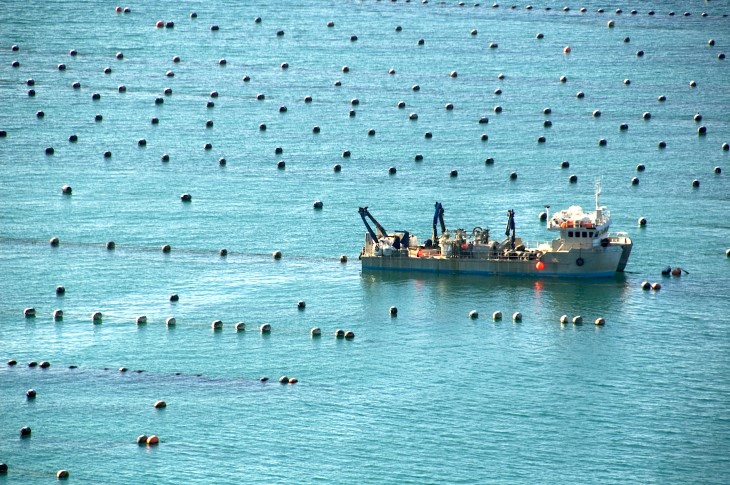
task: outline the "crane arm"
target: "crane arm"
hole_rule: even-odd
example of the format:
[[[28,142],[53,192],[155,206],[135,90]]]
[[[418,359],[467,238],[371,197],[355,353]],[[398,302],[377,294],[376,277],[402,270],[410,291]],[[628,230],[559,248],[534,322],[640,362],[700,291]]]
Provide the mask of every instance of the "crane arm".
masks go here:
[[[373,241],[377,242],[379,238],[368,222],[368,218],[374,224],[380,236],[381,237],[386,236],[387,232],[383,226],[370,214],[367,207],[360,207],[358,211],[365,225],[368,232],[373,240]]]

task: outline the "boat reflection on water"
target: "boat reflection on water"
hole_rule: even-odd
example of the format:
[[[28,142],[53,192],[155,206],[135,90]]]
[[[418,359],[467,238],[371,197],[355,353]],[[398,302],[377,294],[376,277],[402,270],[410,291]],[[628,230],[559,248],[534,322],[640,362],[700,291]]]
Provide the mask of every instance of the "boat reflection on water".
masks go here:
[[[485,319],[495,310],[503,311],[506,320],[513,311],[520,311],[528,318],[533,315],[541,319],[556,319],[562,314],[582,314],[587,318],[620,313],[630,297],[630,286],[626,275],[622,272],[611,278],[572,279],[496,276],[486,278],[478,275],[450,275],[403,271],[394,272],[362,269],[361,282],[367,307],[372,307],[372,311],[377,312],[375,307],[386,308],[393,305],[398,306],[400,315],[408,314],[407,308],[415,315],[427,316],[435,313],[457,320],[475,308]]]

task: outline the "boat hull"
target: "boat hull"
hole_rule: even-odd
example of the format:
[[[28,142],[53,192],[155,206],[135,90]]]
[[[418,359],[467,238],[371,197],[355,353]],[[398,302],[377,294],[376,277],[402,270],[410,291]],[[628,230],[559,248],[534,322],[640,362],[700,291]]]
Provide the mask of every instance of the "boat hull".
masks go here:
[[[537,259],[505,258],[490,259],[461,257],[413,257],[399,252],[389,256],[361,255],[362,270],[410,271],[446,274],[499,275],[543,277],[560,277],[589,278],[610,277],[616,275],[625,250],[617,244],[605,248],[583,249],[549,252],[543,255],[539,260],[544,264],[538,265]]]

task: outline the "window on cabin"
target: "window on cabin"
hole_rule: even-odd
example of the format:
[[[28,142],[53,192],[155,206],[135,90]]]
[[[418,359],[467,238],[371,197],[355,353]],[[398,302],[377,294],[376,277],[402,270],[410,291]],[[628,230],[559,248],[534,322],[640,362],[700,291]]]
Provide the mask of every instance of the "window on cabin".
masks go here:
[[[582,237],[584,237],[584,238],[588,237],[588,235],[586,231],[582,232]]]
[[[569,231],[568,233],[568,237],[573,237],[573,231]]]
[[[593,238],[593,234],[594,234],[593,232],[589,232],[589,237],[592,238]]]

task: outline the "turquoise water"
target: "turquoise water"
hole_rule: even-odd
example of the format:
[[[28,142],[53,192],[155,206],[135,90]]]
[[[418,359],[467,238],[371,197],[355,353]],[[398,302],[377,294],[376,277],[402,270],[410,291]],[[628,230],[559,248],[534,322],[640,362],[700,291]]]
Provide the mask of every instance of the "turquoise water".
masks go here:
[[[78,483],[725,483],[730,472],[730,348],[727,294],[730,283],[729,153],[721,147],[730,141],[730,72],[720,53],[730,54],[730,13],[725,2],[600,3],[511,5],[397,2],[130,2],[128,15],[101,1],[0,3],[0,131],[0,245],[0,461],[10,468],[0,483],[48,483],[62,467]],[[599,281],[543,280],[362,273],[357,258],[365,233],[356,208],[367,205],[384,226],[428,237],[434,200],[444,203],[447,226],[504,228],[507,208],[515,209],[518,236],[535,243],[550,238],[537,216],[544,206],[593,205],[593,182],[600,177],[615,230],[629,231],[635,245],[625,275]],[[142,433],[161,437],[159,447],[139,447],[134,440]],[[559,325],[562,314],[585,316],[584,325]],[[682,277],[661,277],[667,264],[688,270]],[[354,330],[354,340],[334,339],[335,329]],[[657,293],[641,290],[644,279],[664,285]],[[48,369],[28,368],[28,361],[50,361]],[[278,384],[282,375],[298,378],[297,385]],[[20,427],[31,426],[32,438],[19,439]],[[95,310],[104,314],[101,326],[90,323]],[[156,21],[174,21],[174,28],[155,28]],[[225,327],[214,333],[210,322],[221,319]],[[64,320],[53,322],[53,310],[63,309]],[[321,338],[309,337],[313,325],[322,328]],[[26,307],[36,308],[36,318],[24,318]],[[28,388],[37,389],[37,399],[25,400]],[[266,322],[273,328],[268,336],[257,331]],[[498,309],[506,316],[500,323],[490,317]]]

